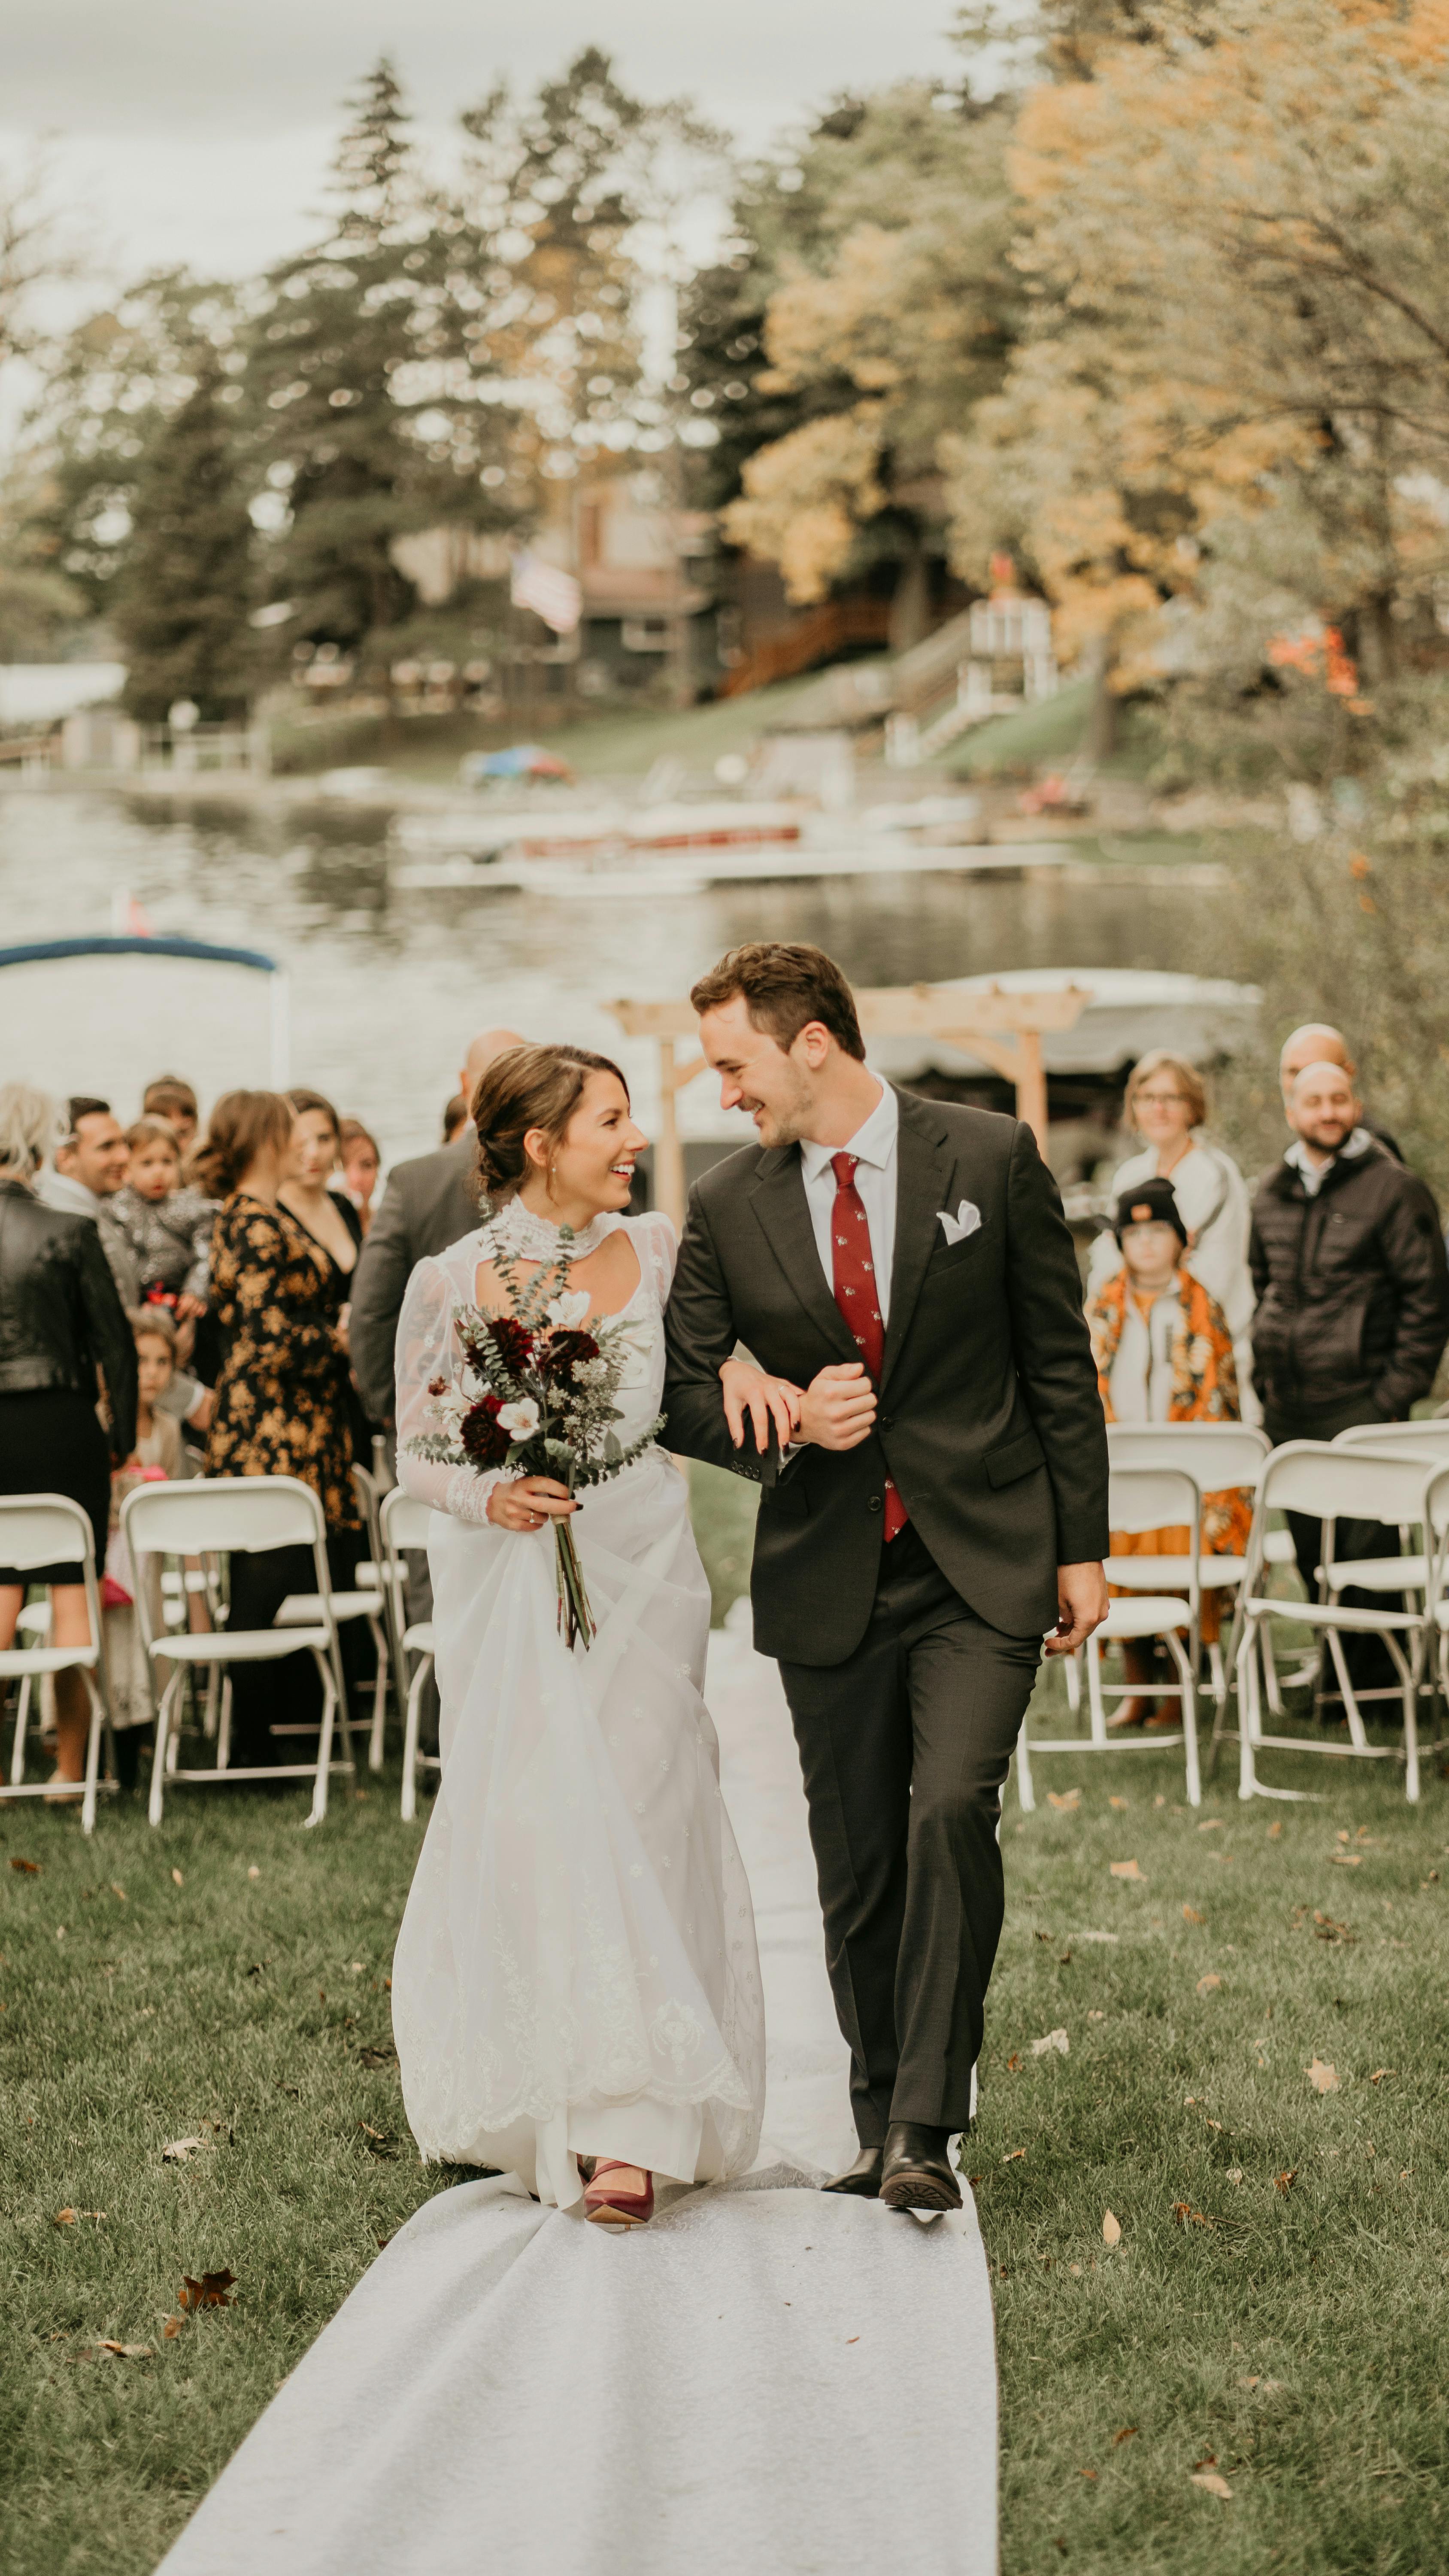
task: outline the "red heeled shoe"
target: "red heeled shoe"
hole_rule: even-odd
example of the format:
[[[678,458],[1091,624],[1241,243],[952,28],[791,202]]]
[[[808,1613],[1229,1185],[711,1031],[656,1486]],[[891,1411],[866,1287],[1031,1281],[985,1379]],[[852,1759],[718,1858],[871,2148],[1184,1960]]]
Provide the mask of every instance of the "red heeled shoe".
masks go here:
[[[647,2224],[654,2214],[654,2190],[651,2172],[616,2160],[599,2159],[584,2194],[585,2216],[590,2222],[624,2229]]]

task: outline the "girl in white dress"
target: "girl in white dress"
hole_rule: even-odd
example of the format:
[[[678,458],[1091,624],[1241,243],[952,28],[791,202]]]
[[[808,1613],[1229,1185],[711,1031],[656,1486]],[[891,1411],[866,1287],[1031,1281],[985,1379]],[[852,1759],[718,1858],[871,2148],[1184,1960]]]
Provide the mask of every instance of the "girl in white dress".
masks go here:
[[[641,1136],[618,1068],[580,1050],[520,1047],[494,1060],[473,1099],[482,1181],[493,1211],[481,1229],[415,1269],[400,1319],[397,1348],[399,1478],[436,1512],[429,1544],[444,1768],[393,1961],[392,2008],[406,2108],[424,2158],[512,2170],[542,2199],[620,2225],[651,2215],[654,2174],[683,2183],[743,2173],[756,2156],[765,2087],[763,2007],[749,1890],[719,1788],[717,1739],[701,1694],[711,1609],[682,1476],[661,1447],[575,1501],[554,1479],[479,1473],[411,1455],[407,1443],[429,1428],[430,1390],[463,1367],[454,1318],[460,1305],[502,1312],[509,1302],[493,1256],[516,1259],[521,1282],[558,1257],[561,1224],[573,1228],[571,1288],[590,1293],[590,1320],[627,1321],[635,1353],[618,1398],[624,1447],[657,1418],[664,1373],[663,1309],[672,1282],[677,1241],[666,1217],[625,1215]],[[558,1634],[553,1520],[569,1515],[598,1635],[569,1651]],[[784,1440],[792,1426],[773,1385],[732,1361],[732,1395],[769,1402]]]

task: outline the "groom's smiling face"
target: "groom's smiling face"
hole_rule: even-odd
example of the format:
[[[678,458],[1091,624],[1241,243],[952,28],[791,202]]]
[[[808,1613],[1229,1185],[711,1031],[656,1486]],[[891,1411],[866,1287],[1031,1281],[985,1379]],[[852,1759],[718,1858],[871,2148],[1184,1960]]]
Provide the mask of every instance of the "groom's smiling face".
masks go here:
[[[722,1107],[743,1109],[754,1121],[763,1146],[778,1147],[811,1135],[818,1077],[833,1043],[819,1022],[807,1023],[787,1052],[770,1033],[753,1025],[744,996],[736,995],[727,1003],[701,1014],[699,1039],[707,1060],[720,1077]]]

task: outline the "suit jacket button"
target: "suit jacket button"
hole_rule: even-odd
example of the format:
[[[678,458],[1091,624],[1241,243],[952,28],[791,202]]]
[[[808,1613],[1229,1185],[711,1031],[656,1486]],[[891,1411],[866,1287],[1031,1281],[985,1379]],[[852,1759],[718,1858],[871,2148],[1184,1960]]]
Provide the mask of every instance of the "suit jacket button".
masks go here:
[[[880,1512],[883,1508],[883,1496],[873,1495],[868,1500],[868,1509],[872,1512]]]
[[[876,1426],[877,1430],[881,1432],[890,1432],[894,1427],[893,1418],[888,1416],[880,1416]]]

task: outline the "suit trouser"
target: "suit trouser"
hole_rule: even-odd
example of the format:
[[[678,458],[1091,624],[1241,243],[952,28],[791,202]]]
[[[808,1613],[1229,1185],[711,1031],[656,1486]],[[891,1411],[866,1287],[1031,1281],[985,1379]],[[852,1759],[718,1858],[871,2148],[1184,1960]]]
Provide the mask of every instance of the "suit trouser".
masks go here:
[[[1004,1879],[997,1833],[1002,1785],[1039,1667],[1041,1639],[1013,1637],[990,1626],[951,1587],[910,1524],[885,1549],[866,1637],[846,1662],[823,1668],[782,1661],[780,1668],[800,1754],[825,1929],[826,1955],[839,2023],[852,2054],[851,2105],[862,2145],[881,2144],[890,2120],[907,2120],[958,2131],[969,2124],[971,2072],[982,2042],[984,2002],[1004,1913]]]

